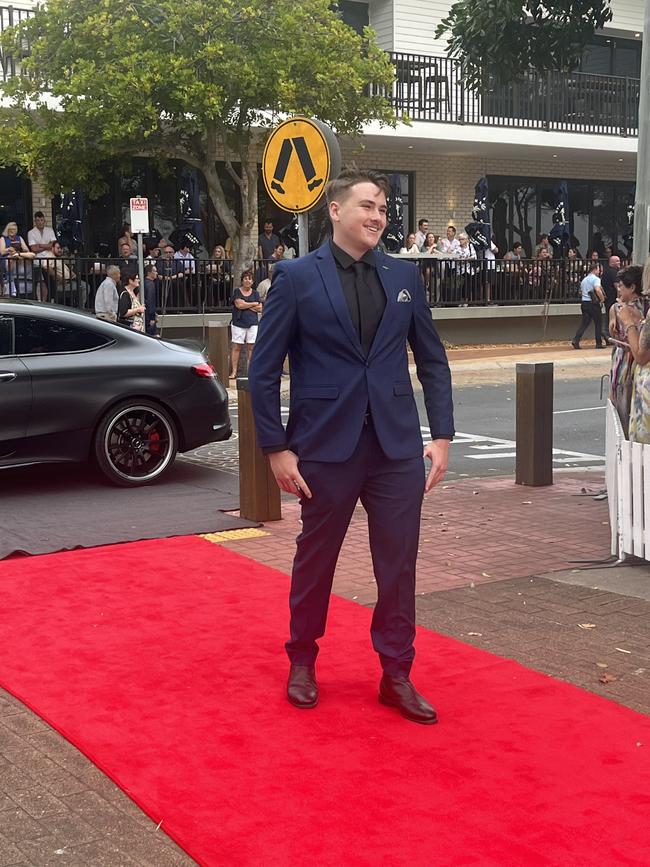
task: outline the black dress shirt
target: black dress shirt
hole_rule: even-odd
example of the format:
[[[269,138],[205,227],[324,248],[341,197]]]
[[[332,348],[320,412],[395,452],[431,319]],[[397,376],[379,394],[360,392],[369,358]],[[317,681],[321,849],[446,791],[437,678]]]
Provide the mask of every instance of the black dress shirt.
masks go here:
[[[368,250],[361,259],[356,261],[332,241],[329,241],[354,329],[359,337],[364,353],[368,355],[383,315],[386,304],[386,295],[378,275],[374,253]]]

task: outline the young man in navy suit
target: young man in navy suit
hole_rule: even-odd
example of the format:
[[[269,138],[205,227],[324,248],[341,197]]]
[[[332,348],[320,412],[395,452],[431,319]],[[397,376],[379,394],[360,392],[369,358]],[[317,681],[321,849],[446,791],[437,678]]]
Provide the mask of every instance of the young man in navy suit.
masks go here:
[[[288,700],[298,708],[312,708],[319,702],[314,666],[325,624],[335,565],[355,506],[360,499],[368,515],[369,540],[378,592],[370,633],[383,670],[378,699],[417,723],[436,723],[436,711],[416,690],[409,677],[415,651],[415,572],[423,494],[442,480],[447,469],[449,444],[454,432],[450,374],[446,355],[434,327],[417,266],[373,251],[385,230],[389,184],[384,174],[348,168],[327,186],[327,200],[334,237],[315,252],[294,261],[279,262],[275,267],[249,375],[259,444],[265,453],[280,488],[301,498],[302,531],[298,537],[291,582]],[[419,419],[408,368],[407,340],[413,352],[433,439],[423,449],[432,466],[426,476]],[[284,359],[288,353],[291,373],[290,412],[286,432],[280,420],[280,381]]]

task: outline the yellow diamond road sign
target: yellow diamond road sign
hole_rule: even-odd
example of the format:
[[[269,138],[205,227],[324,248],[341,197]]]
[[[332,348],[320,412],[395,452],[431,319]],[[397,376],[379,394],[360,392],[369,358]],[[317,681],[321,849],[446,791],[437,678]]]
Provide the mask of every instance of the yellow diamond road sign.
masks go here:
[[[337,140],[332,131],[321,122],[301,117],[293,117],[279,124],[270,135],[264,151],[262,167],[264,181],[269,196],[277,206],[286,211],[300,213],[310,210],[315,207],[322,197],[328,180],[337,175],[340,168],[340,153]]]

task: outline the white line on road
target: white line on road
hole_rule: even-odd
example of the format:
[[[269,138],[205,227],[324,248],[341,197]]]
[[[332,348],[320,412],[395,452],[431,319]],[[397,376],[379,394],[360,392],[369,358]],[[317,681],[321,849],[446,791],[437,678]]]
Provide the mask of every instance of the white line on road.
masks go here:
[[[603,405],[599,406],[585,408],[573,409],[558,411],[554,411],[552,415],[561,414],[565,414],[590,411],[603,410],[607,407]]]
[[[516,457],[516,452],[511,452],[496,453],[482,454],[468,454],[463,457],[479,460],[484,459],[490,459],[509,458]]]

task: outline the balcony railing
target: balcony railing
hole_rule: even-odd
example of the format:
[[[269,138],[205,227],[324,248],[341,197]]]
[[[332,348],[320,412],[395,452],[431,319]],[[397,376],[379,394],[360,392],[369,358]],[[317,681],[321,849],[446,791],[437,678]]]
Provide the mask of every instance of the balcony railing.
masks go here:
[[[398,114],[406,114],[414,121],[466,124],[625,136],[638,135],[639,79],[572,72],[568,73],[556,72],[541,73],[531,70],[519,81],[508,85],[499,85],[488,76],[482,89],[476,93],[468,90],[462,80],[462,69],[458,62],[445,57],[398,53],[392,53],[391,58],[395,66],[396,76],[391,93],[387,94]]]
[[[399,115],[406,114],[413,120],[456,124],[549,130],[622,136],[638,136],[639,79],[574,72],[569,73],[528,71],[518,82],[507,85],[498,84],[488,76],[480,92],[469,91],[463,83],[460,62],[444,57],[417,54],[391,53],[395,69],[395,79],[391,91],[385,94]],[[0,33],[34,14],[34,10],[0,6]],[[20,58],[0,51],[0,72],[3,80],[18,73]],[[24,46],[22,56],[29,50]]]
[[[29,9],[20,9],[10,6],[0,6],[0,34],[6,30],[33,16],[35,10]],[[5,81],[10,77],[15,76],[19,71],[19,66],[20,58],[4,52],[0,46],[0,68],[1,80]],[[23,50],[26,51],[27,47]]]

